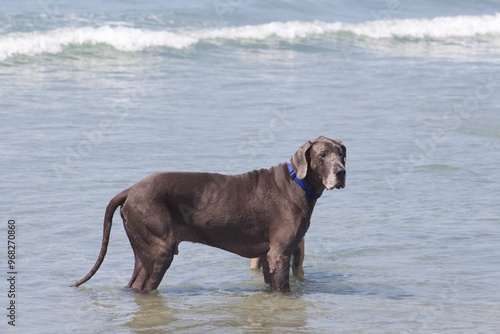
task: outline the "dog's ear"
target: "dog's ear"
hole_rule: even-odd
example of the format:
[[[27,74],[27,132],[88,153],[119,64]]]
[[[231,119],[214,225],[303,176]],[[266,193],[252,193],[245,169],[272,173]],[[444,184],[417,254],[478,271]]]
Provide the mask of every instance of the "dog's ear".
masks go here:
[[[345,168],[346,162],[347,153],[346,155],[346,149],[345,145],[342,144],[341,146],[343,151],[343,159],[342,161]]]
[[[296,171],[297,178],[302,179],[306,178],[308,167],[309,159],[308,154],[309,156],[309,150],[313,144],[313,142],[309,141],[308,141],[300,147],[292,157],[292,162],[294,166],[295,166],[297,170]]]
[[[334,141],[336,142],[341,146],[343,153],[342,162],[345,168],[346,160],[346,148],[344,144],[343,145],[342,141],[337,139],[337,140]]]

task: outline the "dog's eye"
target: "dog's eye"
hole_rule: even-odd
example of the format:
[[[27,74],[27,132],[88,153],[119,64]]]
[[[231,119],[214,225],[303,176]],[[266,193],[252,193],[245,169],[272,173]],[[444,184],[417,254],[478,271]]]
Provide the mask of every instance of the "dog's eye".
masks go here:
[[[318,155],[322,158],[325,158],[326,157],[326,153],[324,152],[322,152]]]

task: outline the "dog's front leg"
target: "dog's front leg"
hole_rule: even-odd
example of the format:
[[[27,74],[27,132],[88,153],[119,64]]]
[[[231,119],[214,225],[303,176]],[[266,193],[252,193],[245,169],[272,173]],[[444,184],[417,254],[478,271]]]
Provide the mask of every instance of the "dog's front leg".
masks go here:
[[[304,278],[303,264],[305,251],[304,249],[305,247],[305,242],[303,238],[302,240],[297,248],[294,252],[292,256],[291,266],[293,275],[298,277],[300,278]]]
[[[267,256],[267,264],[269,268],[269,272],[271,288],[275,291],[286,292],[290,292],[289,282],[290,260],[290,256],[287,256],[279,252],[274,252],[271,250]]]

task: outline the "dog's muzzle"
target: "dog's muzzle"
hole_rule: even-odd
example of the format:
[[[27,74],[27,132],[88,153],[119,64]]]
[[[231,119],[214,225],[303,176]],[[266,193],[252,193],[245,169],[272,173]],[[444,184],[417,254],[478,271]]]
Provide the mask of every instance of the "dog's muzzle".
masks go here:
[[[337,189],[341,189],[345,187],[345,183],[346,173],[345,169],[343,167],[339,167],[334,169],[336,170],[325,180],[324,185],[327,190]]]
[[[340,170],[336,172],[337,183],[335,187],[338,189],[344,188],[345,186],[346,172],[344,168],[341,168]]]

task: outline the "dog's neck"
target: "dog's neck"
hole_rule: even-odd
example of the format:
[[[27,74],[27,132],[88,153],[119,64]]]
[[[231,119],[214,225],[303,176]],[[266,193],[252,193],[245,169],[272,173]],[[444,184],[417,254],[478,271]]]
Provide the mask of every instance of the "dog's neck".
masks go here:
[[[317,198],[319,198],[322,194],[325,189],[325,187],[321,179],[317,173],[308,171],[303,181],[317,194]]]
[[[325,188],[321,180],[316,173],[307,173],[306,178],[302,179],[297,178],[296,172],[291,162],[287,164],[290,176],[295,182],[307,195],[311,199],[315,200],[319,198],[322,194],[322,193]]]

